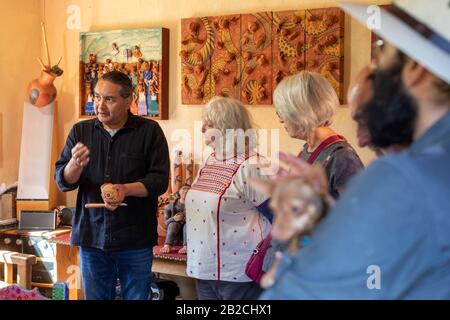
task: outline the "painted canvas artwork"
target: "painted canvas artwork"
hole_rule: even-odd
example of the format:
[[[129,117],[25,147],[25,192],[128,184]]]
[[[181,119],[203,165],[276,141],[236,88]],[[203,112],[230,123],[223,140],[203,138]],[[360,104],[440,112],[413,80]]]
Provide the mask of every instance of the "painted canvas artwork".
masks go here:
[[[169,43],[168,34],[168,29],[160,28],[117,30],[102,32],[86,32],[80,33],[80,116],[94,116],[94,89],[98,80],[103,74],[115,70],[125,73],[131,79],[133,86],[133,97],[130,109],[133,114],[159,119],[168,119],[168,113],[167,107],[168,101],[168,47]]]

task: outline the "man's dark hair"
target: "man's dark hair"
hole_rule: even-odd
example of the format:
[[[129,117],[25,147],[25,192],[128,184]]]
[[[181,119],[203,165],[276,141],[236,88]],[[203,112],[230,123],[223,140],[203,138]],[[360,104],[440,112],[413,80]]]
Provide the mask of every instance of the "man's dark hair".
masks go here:
[[[100,79],[101,80],[107,81],[118,85],[121,87],[119,93],[120,94],[122,98],[127,98],[131,96],[133,91],[133,88],[131,79],[125,74],[119,71],[111,71],[102,75]]]

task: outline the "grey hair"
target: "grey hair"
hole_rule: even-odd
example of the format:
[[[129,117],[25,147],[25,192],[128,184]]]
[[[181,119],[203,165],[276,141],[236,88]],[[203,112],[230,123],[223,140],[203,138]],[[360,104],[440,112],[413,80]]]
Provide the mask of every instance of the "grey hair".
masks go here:
[[[213,128],[219,130],[223,137],[229,140],[231,131],[233,137],[235,150],[239,153],[244,152],[248,152],[256,147],[256,135],[254,131],[250,114],[246,107],[238,100],[233,98],[216,96],[209,101],[204,108],[202,117],[203,121],[209,122]]]
[[[296,128],[299,133],[308,136],[318,127],[331,125],[337,106],[339,106],[339,100],[335,91],[329,82],[323,76],[318,73],[306,71],[284,78],[275,89],[273,95],[274,104],[277,111],[282,120],[291,124]]]

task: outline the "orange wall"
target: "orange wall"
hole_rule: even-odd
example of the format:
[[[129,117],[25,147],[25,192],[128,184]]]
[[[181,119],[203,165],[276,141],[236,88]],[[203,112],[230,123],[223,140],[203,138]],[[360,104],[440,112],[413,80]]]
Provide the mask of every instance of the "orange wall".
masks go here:
[[[0,130],[0,183],[5,182],[9,184],[17,180],[18,176],[18,169],[23,106],[26,96],[26,88],[29,81],[38,76],[40,67],[36,59],[41,53],[40,49],[41,41],[40,24],[42,8],[40,0],[2,1],[0,13]]]
[[[13,181],[17,179],[23,92],[27,82],[38,74],[38,66],[34,58],[40,50],[40,33],[36,31],[34,37],[29,36],[30,31],[39,28],[40,10],[44,3],[49,46],[52,59],[56,60],[59,56],[63,56],[61,66],[64,71],[63,76],[55,81],[58,92],[58,118],[59,148],[61,149],[68,133],[73,124],[78,121],[78,73],[79,31],[96,31],[127,28],[154,27],[165,27],[170,29],[170,120],[159,121],[168,139],[170,147],[174,147],[177,141],[172,141],[171,134],[178,128],[184,128],[193,133],[193,122],[200,119],[201,106],[186,106],[181,104],[181,92],[180,85],[181,73],[178,53],[180,49],[180,19],[196,16],[211,16],[225,14],[248,13],[263,11],[276,11],[337,6],[337,1],[327,0],[244,0],[196,0],[186,1],[180,0],[152,1],[132,0],[122,1],[100,0],[57,0],[35,1],[29,0],[25,9],[24,1],[11,2],[6,13],[2,12],[6,19],[0,19],[2,55],[0,88],[4,89],[3,97],[7,97],[8,103],[0,106],[0,126],[2,134],[0,141],[0,181]],[[345,60],[345,84],[369,61],[370,49],[370,32],[363,26],[347,17],[345,35],[346,39]],[[252,117],[259,128],[280,128],[280,149],[297,153],[303,143],[287,136],[278,121],[273,106],[258,106],[251,109]],[[356,147],[355,125],[350,118],[348,109],[344,105],[338,111],[333,128],[348,138],[352,145]],[[69,16],[66,12],[68,5],[78,5],[81,10],[81,26],[79,30],[70,30],[65,26]],[[368,149],[356,149],[366,164],[375,157]],[[59,196],[59,202],[74,205],[75,192]],[[9,52],[5,61],[3,54],[12,48],[9,44],[5,44],[3,33],[13,42],[14,53]],[[13,35],[9,35],[10,25],[17,30]],[[15,60],[26,61],[16,64],[10,62]],[[23,50],[25,42],[30,49]],[[5,65],[7,75],[3,75]],[[389,1],[377,1],[384,4]],[[18,20],[26,22],[17,24]]]

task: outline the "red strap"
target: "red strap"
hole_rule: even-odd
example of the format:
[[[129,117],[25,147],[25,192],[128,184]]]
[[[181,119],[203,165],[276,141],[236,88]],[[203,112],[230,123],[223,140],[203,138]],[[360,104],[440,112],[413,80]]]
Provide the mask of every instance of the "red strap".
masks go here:
[[[307,161],[309,164],[313,164],[316,159],[322,150],[329,146],[330,145],[336,142],[343,141],[345,141],[345,138],[343,136],[337,135],[333,135],[324,140],[314,151],[310,156]]]

